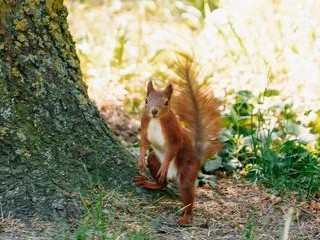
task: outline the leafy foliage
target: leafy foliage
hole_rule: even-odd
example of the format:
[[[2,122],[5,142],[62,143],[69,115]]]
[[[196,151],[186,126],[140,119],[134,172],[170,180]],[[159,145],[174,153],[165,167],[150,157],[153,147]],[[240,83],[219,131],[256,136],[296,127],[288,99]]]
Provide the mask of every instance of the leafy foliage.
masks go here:
[[[256,96],[250,91],[239,91],[235,96],[235,101],[225,113],[224,120],[226,130],[221,139],[225,144],[225,147],[218,158],[222,160],[224,168],[228,170],[232,170],[241,169],[240,173],[254,180],[259,180],[281,193],[288,191],[295,191],[308,197],[312,197],[314,193],[319,192],[320,180],[320,176],[319,172],[320,168],[319,148],[315,146],[316,136],[310,133],[310,129],[302,125],[297,121],[295,113],[292,112],[291,105],[283,101],[279,96],[279,91],[272,89],[268,89]],[[277,104],[265,106],[265,101],[280,100]]]

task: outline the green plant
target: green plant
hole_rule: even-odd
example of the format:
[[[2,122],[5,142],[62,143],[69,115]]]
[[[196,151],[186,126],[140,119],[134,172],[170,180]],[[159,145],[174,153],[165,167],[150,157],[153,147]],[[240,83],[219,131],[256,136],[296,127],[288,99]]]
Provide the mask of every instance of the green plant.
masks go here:
[[[245,226],[242,230],[242,233],[240,238],[238,239],[243,240],[256,240],[260,239],[260,237],[256,235],[255,230],[256,229],[257,217],[256,215],[251,213],[247,218],[247,221]]]
[[[255,181],[259,180],[267,186],[272,188],[282,194],[288,191],[294,191],[308,198],[312,197],[314,193],[319,192],[320,180],[320,169],[319,152],[316,147],[304,140],[301,136],[306,133],[311,134],[308,128],[301,125],[297,120],[296,114],[292,110],[292,105],[283,102],[279,95],[279,91],[271,89],[267,89],[256,97],[251,91],[241,91],[236,94],[234,103],[230,106],[230,111],[224,114],[224,121],[226,130],[221,139],[226,145],[217,158],[222,159],[222,164],[226,170],[234,170],[241,169],[241,174],[247,176]],[[276,99],[281,100],[276,104],[272,104],[272,99]]]
[[[254,236],[254,232],[255,228],[253,223],[251,222],[248,224],[247,224],[244,230],[243,236],[239,239],[242,240],[257,240],[259,239]]]
[[[150,229],[152,229],[152,225],[144,220],[144,214],[138,206],[132,205],[132,201],[140,202],[132,196],[121,194],[115,191],[107,191],[101,186],[97,185],[82,193],[80,197],[82,201],[82,210],[83,214],[78,223],[73,226],[65,236],[60,238],[65,240],[72,239],[82,240],[91,239],[99,239],[103,240],[116,239],[155,239],[154,235],[150,233]],[[130,218],[130,222],[126,220]]]
[[[128,40],[128,32],[126,28],[120,28],[117,30],[116,39],[116,45],[113,51],[113,57],[111,62],[112,66],[122,67],[120,66],[122,65],[124,58],[125,50],[125,46]]]

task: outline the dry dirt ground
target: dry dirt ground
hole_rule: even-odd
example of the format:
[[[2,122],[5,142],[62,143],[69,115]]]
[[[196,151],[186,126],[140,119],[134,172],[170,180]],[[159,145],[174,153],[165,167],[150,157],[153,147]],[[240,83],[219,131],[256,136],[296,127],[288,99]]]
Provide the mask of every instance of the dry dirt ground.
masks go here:
[[[292,209],[289,234],[290,240],[301,239],[315,240],[320,239],[320,201],[299,201],[294,194],[285,198],[281,198],[270,193],[260,186],[238,178],[234,176],[219,178],[218,185],[213,188],[206,185],[201,188],[197,188],[193,223],[189,226],[183,227],[177,226],[176,222],[180,213],[177,210],[182,208],[178,193],[174,186],[170,186],[167,190],[162,191],[161,197],[153,202],[146,201],[143,196],[149,192],[137,189],[138,194],[143,198],[137,207],[141,208],[153,227],[154,234],[160,239],[193,239],[197,240],[204,239],[231,240],[236,239],[261,240],[281,239],[289,210]],[[42,222],[36,219],[27,223],[12,217],[6,218],[0,216],[0,240],[57,239],[57,226],[47,222]],[[102,113],[108,120],[109,125],[123,141],[131,139],[125,144],[129,145],[137,140],[136,136],[139,129],[139,120],[133,120],[116,109],[106,108]],[[132,221],[129,214],[127,222],[129,228]],[[67,226],[60,225],[59,230],[63,229]],[[123,213],[119,212],[122,218],[125,218]]]
[[[183,228],[178,228],[175,223],[177,218],[176,209],[182,204],[177,200],[166,199],[157,204],[160,208],[154,206],[154,211],[159,218],[164,220],[157,229],[159,238],[164,239],[224,239],[228,240],[235,239],[280,239],[283,233],[286,216],[290,208],[294,209],[289,233],[290,239],[320,239],[320,204],[315,202],[310,203],[298,202],[294,196],[284,199],[268,193],[261,187],[255,186],[250,183],[243,180],[237,180],[233,178],[223,179],[219,179],[219,184],[213,189],[197,188],[197,201],[195,207],[195,213],[192,226]]]
[[[315,202],[299,202],[293,195],[287,199],[283,199],[265,191],[260,186],[256,186],[243,180],[237,180],[233,177],[225,178],[219,180],[219,184],[214,188],[197,188],[196,196],[197,196],[194,213],[194,219],[192,225],[184,227],[178,227],[176,223],[179,214],[176,210],[181,208],[181,203],[173,188],[163,191],[163,196],[151,203],[144,200],[139,203],[139,207],[147,214],[154,229],[154,233],[160,239],[192,239],[196,240],[205,239],[227,240],[246,239],[280,239],[283,233],[286,216],[290,208],[294,208],[289,234],[290,240],[301,239],[306,239],[315,240],[320,239],[320,204]],[[27,224],[13,218],[0,220],[0,239],[7,240],[52,239],[56,239],[57,233],[55,227],[51,224],[38,221],[34,221]],[[131,222],[130,215],[127,220],[129,228]],[[124,217],[120,211],[118,214]],[[142,192],[141,197],[146,193]]]

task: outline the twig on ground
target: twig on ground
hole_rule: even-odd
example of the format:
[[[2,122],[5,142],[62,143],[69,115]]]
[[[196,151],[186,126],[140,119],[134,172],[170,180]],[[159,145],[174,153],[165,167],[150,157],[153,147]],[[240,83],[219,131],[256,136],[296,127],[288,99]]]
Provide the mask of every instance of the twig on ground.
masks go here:
[[[282,240],[288,240],[289,238],[290,225],[291,225],[293,215],[295,211],[295,208],[294,207],[290,207],[286,215],[285,225],[284,228]]]

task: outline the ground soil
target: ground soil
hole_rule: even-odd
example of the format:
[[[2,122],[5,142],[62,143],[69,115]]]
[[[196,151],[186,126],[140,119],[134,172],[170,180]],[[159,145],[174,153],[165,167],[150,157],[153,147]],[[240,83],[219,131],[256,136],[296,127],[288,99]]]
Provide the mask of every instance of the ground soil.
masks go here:
[[[299,202],[292,194],[292,198],[281,198],[267,192],[260,186],[256,186],[251,183],[244,180],[238,180],[233,177],[219,179],[218,185],[213,188],[207,186],[196,189],[196,202],[194,212],[194,218],[191,226],[179,227],[176,223],[180,213],[176,211],[182,207],[176,190],[172,187],[162,192],[163,196],[156,201],[147,203],[145,199],[141,199],[143,211],[149,215],[154,231],[158,238],[167,240],[180,239],[223,239],[227,240],[244,239],[279,239],[282,237],[287,214],[290,208],[294,209],[290,227],[289,236],[291,240],[300,239],[308,239],[313,240],[320,239],[320,204],[315,202]],[[46,222],[42,222],[36,219],[28,223],[12,218],[9,218],[0,220],[0,239],[9,240],[50,239],[55,239],[59,234],[55,224]],[[127,218],[128,223],[132,221]],[[144,198],[143,193],[140,197]]]
[[[180,228],[176,226],[175,222],[177,219],[176,209],[182,204],[177,200],[173,200],[167,199],[158,204],[161,208],[155,208],[156,215],[163,220],[162,224],[157,228],[158,234],[160,239],[224,239],[228,240],[235,239],[278,239],[282,237],[287,214],[290,208],[294,209],[289,233],[290,239],[320,239],[320,204],[301,202],[298,201],[293,194],[291,198],[283,199],[265,191],[261,186],[256,186],[249,182],[231,177],[220,179],[218,185],[214,188],[198,188],[196,193],[197,199],[195,207],[194,219],[191,227]]]

